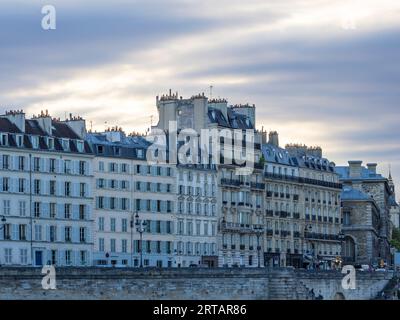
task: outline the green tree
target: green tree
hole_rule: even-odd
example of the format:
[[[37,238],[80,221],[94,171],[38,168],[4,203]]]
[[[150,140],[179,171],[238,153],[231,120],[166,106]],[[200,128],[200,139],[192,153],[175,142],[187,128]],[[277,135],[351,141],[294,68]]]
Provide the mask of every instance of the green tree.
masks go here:
[[[400,251],[400,229],[398,228],[393,228],[391,244],[393,246],[398,250]]]

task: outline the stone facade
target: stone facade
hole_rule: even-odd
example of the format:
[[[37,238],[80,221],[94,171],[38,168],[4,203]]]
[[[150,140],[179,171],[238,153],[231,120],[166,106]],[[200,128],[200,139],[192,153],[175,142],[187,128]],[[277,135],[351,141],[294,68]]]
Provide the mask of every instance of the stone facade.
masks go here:
[[[342,197],[343,222],[344,242],[344,259],[350,262],[370,264],[377,265],[382,263],[391,264],[392,260],[391,248],[389,242],[391,238],[392,223],[390,217],[391,199],[395,197],[394,190],[390,185],[388,179],[377,173],[376,170],[377,165],[374,163],[367,164],[367,168],[362,166],[362,161],[349,161],[349,167],[337,167],[337,171],[344,186]]]

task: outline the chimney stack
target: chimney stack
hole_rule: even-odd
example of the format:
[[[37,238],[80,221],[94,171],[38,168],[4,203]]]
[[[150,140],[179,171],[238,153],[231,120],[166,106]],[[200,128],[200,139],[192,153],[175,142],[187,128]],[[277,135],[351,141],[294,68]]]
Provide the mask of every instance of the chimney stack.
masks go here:
[[[363,162],[359,160],[355,160],[353,161],[348,161],[349,167],[349,177],[352,178],[361,178],[362,163]]]
[[[268,142],[273,145],[277,147],[279,147],[279,137],[277,132],[275,131],[271,131],[269,134],[269,140]]]
[[[367,167],[370,174],[374,174],[375,175],[376,173],[377,163],[367,163]]]

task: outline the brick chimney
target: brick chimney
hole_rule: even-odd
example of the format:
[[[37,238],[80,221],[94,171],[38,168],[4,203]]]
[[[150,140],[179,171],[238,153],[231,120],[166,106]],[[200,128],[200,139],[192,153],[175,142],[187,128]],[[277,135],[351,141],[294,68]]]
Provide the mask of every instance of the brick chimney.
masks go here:
[[[6,118],[7,119],[15,125],[20,131],[24,133],[25,131],[25,113],[22,111],[24,110],[13,110],[9,111],[6,111],[5,115],[1,115],[2,118]]]
[[[377,163],[367,163],[367,167],[370,174],[376,174]]]
[[[349,177],[352,178],[361,178],[362,163],[363,162],[359,160],[355,160],[353,161],[348,161],[349,167]]]
[[[272,132],[269,132],[269,140],[268,142],[273,145],[277,147],[279,147],[279,139],[278,132],[274,131],[270,131]]]

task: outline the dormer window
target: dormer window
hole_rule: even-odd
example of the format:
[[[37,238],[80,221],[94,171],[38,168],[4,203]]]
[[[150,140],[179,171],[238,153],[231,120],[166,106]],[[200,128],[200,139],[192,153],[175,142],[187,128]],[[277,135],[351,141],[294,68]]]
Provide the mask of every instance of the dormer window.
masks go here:
[[[143,150],[144,149],[137,149],[137,157],[139,158],[143,158],[144,157]]]
[[[84,150],[84,142],[81,140],[77,140],[76,144],[77,146],[78,152],[81,152],[81,154]]]
[[[22,147],[23,145],[23,135],[16,135],[16,141],[17,147]]]
[[[1,136],[1,145],[6,146],[8,146],[8,134],[6,133],[2,133]]]
[[[54,149],[54,138],[48,138],[47,144],[49,149],[52,149],[50,150]]]
[[[31,140],[32,148],[37,149],[39,146],[39,137],[37,136],[31,136]]]
[[[69,151],[69,139],[62,139],[62,146],[64,151]]]

